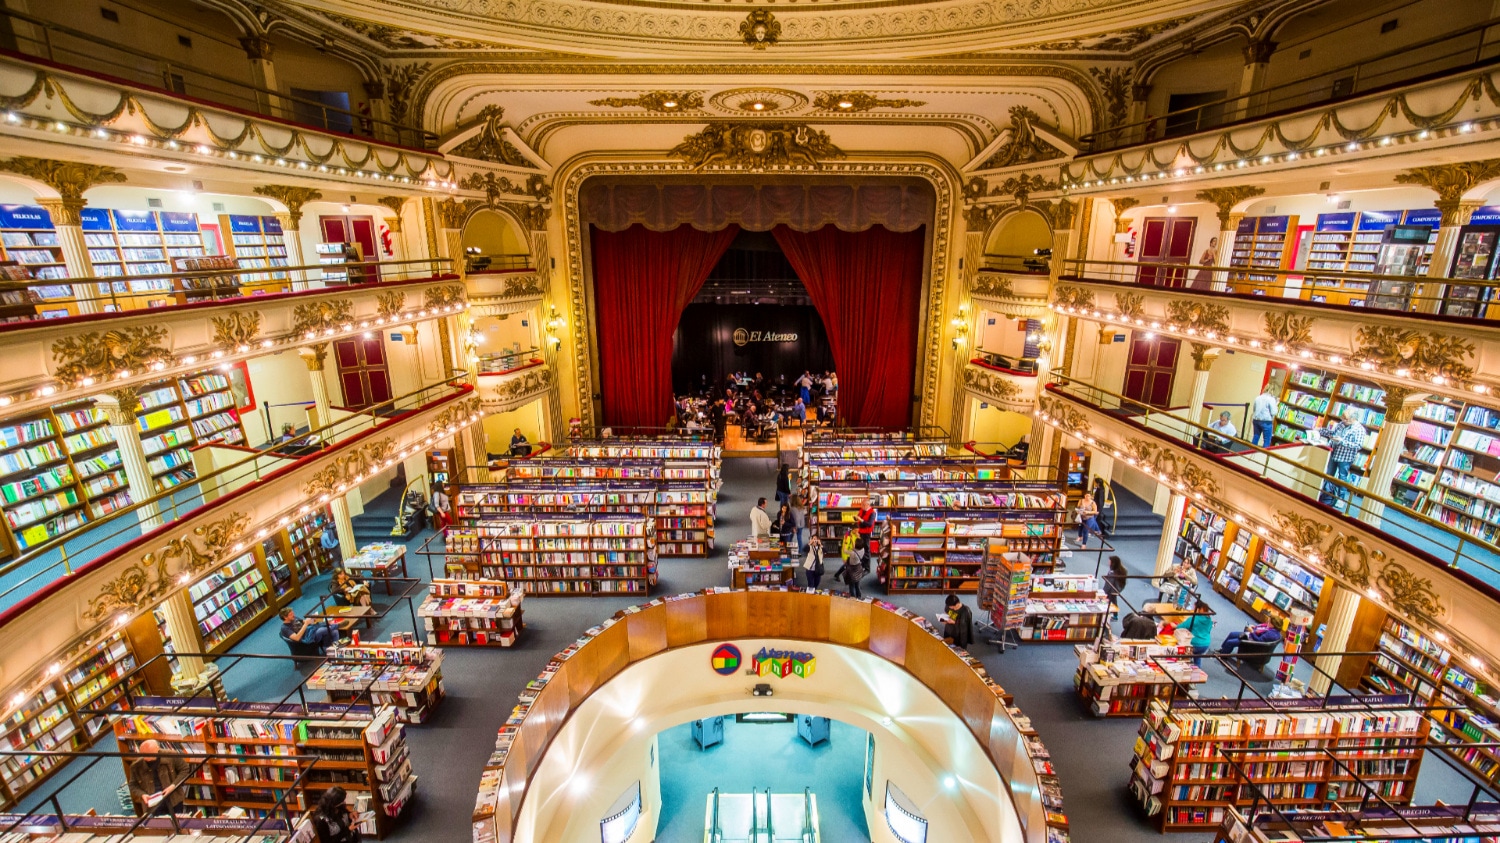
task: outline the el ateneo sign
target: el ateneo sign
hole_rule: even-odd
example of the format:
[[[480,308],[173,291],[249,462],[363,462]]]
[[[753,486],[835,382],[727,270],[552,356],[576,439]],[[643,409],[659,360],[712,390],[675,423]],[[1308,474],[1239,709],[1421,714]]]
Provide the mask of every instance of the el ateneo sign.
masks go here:
[[[753,331],[743,328],[736,328],[731,336],[736,346],[742,347],[752,343],[793,343],[798,341],[798,334],[794,333],[767,331]]]

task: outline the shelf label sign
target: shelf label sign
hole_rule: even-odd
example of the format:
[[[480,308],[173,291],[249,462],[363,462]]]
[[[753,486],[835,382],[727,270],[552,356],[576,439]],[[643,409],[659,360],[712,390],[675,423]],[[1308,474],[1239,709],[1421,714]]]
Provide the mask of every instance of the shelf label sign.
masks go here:
[[[811,653],[776,650],[763,647],[752,659],[753,672],[760,676],[775,676],[784,678],[790,674],[807,679],[815,672],[816,659]]]

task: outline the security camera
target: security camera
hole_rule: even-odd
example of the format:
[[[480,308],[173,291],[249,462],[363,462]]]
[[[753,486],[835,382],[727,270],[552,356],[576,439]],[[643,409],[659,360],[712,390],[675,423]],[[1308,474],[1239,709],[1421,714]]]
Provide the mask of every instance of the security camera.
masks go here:
[[[752,695],[759,697],[768,697],[773,696],[773,690],[771,684],[756,684],[752,690]]]

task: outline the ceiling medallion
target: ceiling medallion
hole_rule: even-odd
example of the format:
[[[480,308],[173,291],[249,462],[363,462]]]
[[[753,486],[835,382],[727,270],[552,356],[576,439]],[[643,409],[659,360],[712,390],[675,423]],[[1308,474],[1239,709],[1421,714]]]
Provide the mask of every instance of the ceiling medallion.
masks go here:
[[[753,49],[762,50],[779,42],[782,27],[769,10],[756,9],[750,12],[745,21],[741,23],[739,30],[745,44]]]
[[[875,95],[862,92],[824,92],[816,95],[813,104],[816,110],[849,113],[864,112],[877,108],[889,108],[894,109],[919,107],[927,103],[910,99],[882,99]]]
[[[774,88],[738,88],[720,92],[709,98],[709,103],[713,108],[737,115],[747,115],[781,113],[798,110],[806,106],[809,100],[805,95],[790,90]]]

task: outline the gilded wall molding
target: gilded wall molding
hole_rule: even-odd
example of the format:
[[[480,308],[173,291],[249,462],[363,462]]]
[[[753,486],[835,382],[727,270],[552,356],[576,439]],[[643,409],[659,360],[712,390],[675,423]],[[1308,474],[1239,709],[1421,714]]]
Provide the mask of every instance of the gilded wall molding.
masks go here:
[[[1035,132],[1035,124],[1040,123],[1040,116],[1024,105],[1015,105],[1009,111],[1011,122],[1011,134],[1004,144],[988,159],[981,165],[980,169],[995,169],[1037,163],[1066,157],[1065,153]]]
[[[1229,310],[1225,306],[1213,303],[1190,300],[1172,300],[1167,303],[1166,312],[1170,330],[1182,330],[1189,335],[1200,335],[1212,339],[1230,332]]]
[[[479,131],[448,151],[446,155],[510,166],[536,169],[536,165],[516,148],[503,134],[504,109],[497,105],[489,105],[482,109],[476,121],[480,126]]]
[[[455,230],[461,230],[469,218],[476,212],[488,206],[486,200],[471,199],[461,201],[449,198],[435,202],[439,226],[444,229]]]
[[[709,167],[730,167],[759,171],[771,168],[800,167],[818,168],[822,161],[846,158],[846,154],[833,143],[827,133],[800,123],[725,122],[710,124],[700,131],[690,135],[666,153],[670,157],[680,159],[694,169]]]
[[[51,351],[57,365],[53,374],[58,380],[85,385],[105,382],[154,368],[163,368],[176,362],[166,343],[168,336],[167,328],[155,325],[141,325],[99,332],[95,331],[60,338],[52,342]]]
[[[951,169],[924,161],[896,162],[855,162],[826,162],[819,167],[791,166],[777,171],[791,173],[819,173],[846,176],[888,177],[917,176],[929,181],[935,193],[935,213],[932,228],[929,269],[924,283],[925,315],[919,341],[919,378],[913,395],[920,398],[919,425],[935,426],[943,356],[934,352],[943,335],[950,240],[953,230],[958,179]],[[578,418],[587,432],[598,429],[593,397],[598,388],[593,367],[596,351],[594,344],[591,275],[583,263],[583,227],[580,216],[579,191],[588,177],[634,175],[656,178],[669,174],[690,174],[695,171],[676,161],[596,161],[581,163],[567,170],[562,183],[563,227],[567,241],[569,320],[573,354],[571,362]],[[735,172],[710,166],[707,171]]]
[[[877,95],[856,91],[847,92],[823,92],[815,95],[813,101],[813,110],[841,113],[864,113],[876,108],[895,109],[915,108],[927,105],[925,101],[903,98],[882,98]]]
[[[745,44],[755,50],[762,50],[779,43],[782,30],[782,25],[770,10],[756,9],[748,13],[747,18],[739,25],[739,35]]]
[[[110,166],[18,156],[0,161],[0,169],[40,182],[55,190],[63,200],[81,200],[88,189],[102,184],[123,183],[127,180],[125,174]],[[79,224],[75,221],[61,224]]]
[[[321,191],[305,187],[285,185],[261,185],[253,188],[254,193],[279,201],[287,207],[291,230],[298,230],[302,214],[301,208],[308,203],[323,199]]]
[[[1292,347],[1308,345],[1313,341],[1312,335],[1313,319],[1309,316],[1298,315],[1290,311],[1269,311],[1264,316],[1265,333],[1273,342]]]
[[[1076,435],[1084,435],[1089,433],[1091,426],[1089,420],[1084,414],[1067,402],[1052,397],[1038,397],[1038,410],[1044,419],[1053,423],[1058,427],[1068,433]]]
[[[151,606],[176,589],[183,587],[183,577],[189,578],[220,562],[233,541],[244,533],[251,519],[248,514],[236,512],[214,522],[193,528],[190,535],[175,538],[145,554],[104,585],[96,595],[89,599],[88,606],[82,613],[85,620],[95,624],[117,615],[133,615]]]
[[[1125,440],[1125,451],[1128,464],[1141,467],[1177,486],[1186,494],[1200,499],[1205,496],[1215,497],[1221,494],[1221,485],[1210,471],[1204,469],[1189,459],[1180,459],[1177,453],[1154,442],[1142,439],[1130,438]]]
[[[1141,318],[1144,313],[1144,296],[1136,293],[1115,293],[1116,310],[1124,317],[1133,320]]]
[[[1389,326],[1363,326],[1357,329],[1353,353],[1357,359],[1369,361],[1394,372],[1399,376],[1411,375],[1421,378],[1436,376],[1454,380],[1465,380],[1475,373],[1473,368],[1463,361],[1475,355],[1475,346],[1471,341],[1457,336]]]
[[[1195,194],[1195,198],[1216,205],[1221,231],[1230,230],[1231,218],[1235,213],[1234,206],[1245,200],[1265,194],[1264,188],[1248,185],[1237,185],[1210,188],[1199,191]]]
[[[406,292],[399,290],[393,290],[382,293],[377,296],[377,313],[380,318],[389,319],[405,308]]]
[[[970,289],[971,295],[1002,299],[1017,298],[1011,279],[994,273],[976,273],[975,277]]]
[[[702,108],[704,102],[703,93],[696,91],[652,91],[633,97],[611,97],[594,100],[590,100],[588,104],[612,108],[626,108],[637,107],[649,112],[668,113],[697,110]]]
[[[260,311],[242,310],[211,318],[214,333],[213,342],[226,352],[234,351],[245,352],[256,341],[261,332],[263,316]]]
[[[1277,511],[1274,515],[1277,531],[1289,545],[1308,560],[1349,585],[1367,592],[1374,591],[1402,615],[1439,622],[1447,618],[1448,610],[1434,588],[1432,580],[1418,575],[1391,558],[1382,550],[1368,547],[1361,537],[1345,531],[1332,523],[1286,511]]]
[[[459,284],[452,284],[435,287],[429,287],[424,292],[424,307],[430,309],[443,308],[462,303],[466,300],[466,294],[464,286]]]
[[[428,424],[428,434],[446,434],[456,432],[453,428],[462,428],[479,420],[481,411],[481,398],[476,395],[458,401],[446,408]]]
[[[1054,289],[1053,307],[1066,312],[1074,310],[1083,311],[1090,311],[1096,307],[1093,291],[1067,285],[1058,285]]]
[[[377,465],[387,459],[395,450],[395,440],[389,436],[380,440],[362,444],[347,453],[335,458],[305,482],[301,490],[310,499],[319,497],[321,503],[328,497],[341,494],[372,476]]]
[[[351,299],[336,299],[300,304],[294,307],[292,333],[311,339],[319,333],[333,329],[338,329],[352,321],[353,303]]]

